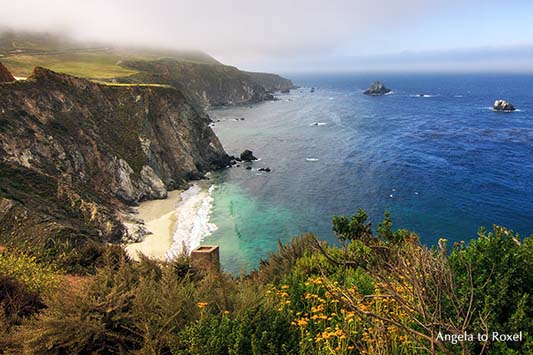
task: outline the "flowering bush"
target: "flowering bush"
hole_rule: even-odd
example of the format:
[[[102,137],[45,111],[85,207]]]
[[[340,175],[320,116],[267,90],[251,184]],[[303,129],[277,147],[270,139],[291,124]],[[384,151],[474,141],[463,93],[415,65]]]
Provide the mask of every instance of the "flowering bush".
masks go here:
[[[0,274],[13,279],[22,284],[30,291],[38,294],[51,291],[58,285],[57,278],[54,276],[53,269],[48,265],[38,263],[35,257],[26,255],[21,253],[15,253],[4,251],[0,253]]]

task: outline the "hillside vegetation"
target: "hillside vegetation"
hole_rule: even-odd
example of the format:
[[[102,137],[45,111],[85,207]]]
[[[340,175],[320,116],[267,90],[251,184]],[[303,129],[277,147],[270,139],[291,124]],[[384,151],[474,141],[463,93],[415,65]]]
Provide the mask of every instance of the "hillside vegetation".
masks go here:
[[[130,84],[155,84],[172,86],[181,91],[200,108],[217,106],[253,103],[273,99],[271,92],[294,88],[293,82],[274,74],[245,72],[231,66],[224,65],[209,55],[200,51],[120,47],[96,43],[81,43],[53,35],[5,32],[0,34],[0,59],[17,78],[30,76],[34,67],[43,67],[57,72],[104,82]]]
[[[98,43],[80,43],[67,38],[51,34],[8,32],[2,32],[0,36],[0,59],[16,77],[26,77],[30,75],[34,67],[38,66],[47,68],[57,72],[92,79],[110,79],[136,73],[137,71],[126,68],[120,65],[122,60],[153,60],[163,57],[173,58],[185,62],[209,64],[221,64],[215,59],[200,51],[183,51],[140,48],[125,48]]]
[[[185,255],[171,263],[160,263],[144,258],[139,263],[131,262],[118,247],[109,248],[97,261],[95,275],[86,277],[73,288],[71,278],[29,261],[29,267],[13,271],[17,266],[2,260],[29,258],[9,249],[0,255],[0,289],[19,298],[6,297],[0,309],[4,321],[0,352],[32,354],[249,354],[421,354],[530,354],[533,350],[533,301],[533,238],[522,239],[511,231],[498,227],[488,234],[483,228],[469,244],[459,243],[447,249],[445,240],[439,243],[440,247],[429,249],[420,244],[417,235],[405,230],[393,231],[388,216],[373,233],[364,211],[350,218],[336,216],[332,226],[340,242],[336,245],[327,245],[310,234],[296,238],[263,261],[257,272],[236,278],[226,274],[204,273],[191,268]],[[439,339],[439,334],[465,334],[488,334],[488,341],[454,341]],[[491,335],[494,331],[507,334],[523,333],[521,341],[494,341]],[[73,292],[63,293],[57,283],[70,288]],[[39,267],[46,276],[36,277]]]

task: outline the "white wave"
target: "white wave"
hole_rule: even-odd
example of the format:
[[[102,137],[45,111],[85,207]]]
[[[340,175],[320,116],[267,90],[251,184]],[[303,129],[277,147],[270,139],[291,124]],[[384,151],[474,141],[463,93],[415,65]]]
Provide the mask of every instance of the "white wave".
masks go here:
[[[328,124],[324,122],[323,122],[314,122],[308,125],[313,126],[323,126]]]
[[[455,98],[462,98],[465,96],[461,95],[454,95]]]
[[[416,94],[414,95],[408,95],[411,97],[429,98],[435,97],[440,95],[426,94]]]
[[[170,260],[181,254],[184,247],[189,252],[200,245],[204,239],[217,229],[216,225],[209,222],[213,206],[213,198],[211,195],[216,185],[212,185],[208,190],[203,189],[195,184],[181,194],[181,200],[176,207],[176,229],[173,236],[173,243],[166,254],[167,259]]]
[[[316,162],[320,160],[317,158],[313,158],[309,157],[311,158],[306,158],[306,161],[311,162]]]
[[[394,91],[390,91],[390,92],[383,94],[386,95],[391,95],[395,93]]]
[[[522,110],[521,109],[509,110],[497,110],[492,107],[486,107],[486,109],[488,109],[494,112],[513,113],[511,112],[522,112]]]

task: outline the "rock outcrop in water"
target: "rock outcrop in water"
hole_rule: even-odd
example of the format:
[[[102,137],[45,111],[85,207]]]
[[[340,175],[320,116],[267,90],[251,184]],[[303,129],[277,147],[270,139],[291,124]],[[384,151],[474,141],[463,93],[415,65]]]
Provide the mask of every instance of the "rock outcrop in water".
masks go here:
[[[168,189],[184,187],[188,180],[201,178],[207,171],[226,166],[230,161],[209,125],[209,117],[193,108],[183,94],[172,88],[145,86],[109,86],[35,67],[33,75],[26,80],[0,85],[0,244],[23,242],[37,243],[34,238],[44,243],[48,240],[118,240],[124,236],[125,229],[119,217],[126,208],[143,200],[165,197]]]
[[[497,100],[496,100],[493,105],[493,109],[496,111],[505,111],[507,112],[514,111],[516,110],[514,106],[509,102],[501,99]]]
[[[5,66],[1,63],[0,64],[0,83],[3,83],[15,81],[15,79]]]
[[[244,150],[240,155],[241,162],[242,161],[246,162],[250,162],[256,160],[258,159],[253,155],[253,152],[249,150]]]
[[[373,95],[375,96],[384,95],[391,92],[392,90],[386,87],[383,83],[379,81],[375,81],[364,93],[366,95]]]

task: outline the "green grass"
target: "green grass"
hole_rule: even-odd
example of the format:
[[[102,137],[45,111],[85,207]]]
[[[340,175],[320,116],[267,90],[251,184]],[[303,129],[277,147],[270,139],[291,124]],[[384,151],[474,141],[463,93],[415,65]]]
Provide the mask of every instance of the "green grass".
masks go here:
[[[108,79],[122,76],[126,76],[137,73],[137,71],[122,67],[117,63],[124,58],[114,53],[96,52],[77,52],[60,54],[28,55],[21,54],[3,57],[1,60],[14,76],[26,77],[31,75],[34,67],[39,66],[47,68],[57,72],[82,77],[94,79]]]
[[[150,83],[141,83],[137,84],[133,83],[115,83],[106,81],[96,80],[92,80],[97,83],[115,87],[155,87],[170,88],[174,88],[173,86],[164,84]]]

